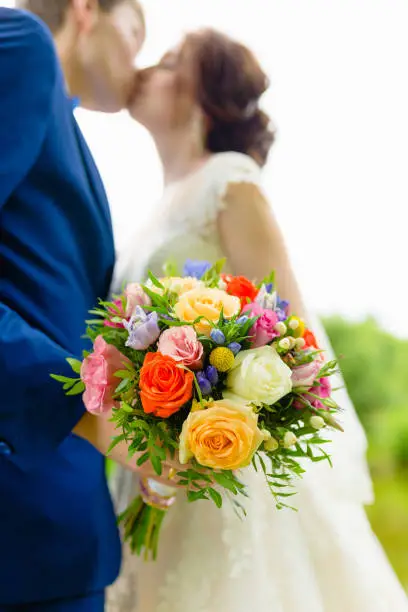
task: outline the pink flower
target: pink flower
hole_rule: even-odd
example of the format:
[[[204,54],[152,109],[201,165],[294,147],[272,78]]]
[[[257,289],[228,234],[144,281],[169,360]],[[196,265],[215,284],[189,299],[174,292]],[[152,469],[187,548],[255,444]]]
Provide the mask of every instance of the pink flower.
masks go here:
[[[294,367],[292,371],[292,384],[294,388],[299,387],[312,387],[321,368],[322,364],[315,360],[314,361],[298,366]]]
[[[197,336],[196,332],[192,326],[181,326],[170,328],[164,331],[159,338],[158,346],[158,350],[162,355],[166,355],[172,357],[176,361],[192,369],[199,369],[202,367],[203,347]]]
[[[117,317],[121,318],[125,318],[125,313],[123,309],[122,300],[118,299],[113,302],[116,308],[109,308],[108,311],[111,317],[113,318]],[[123,328],[124,326],[122,322],[114,322],[109,320],[105,320],[104,323],[105,326],[115,328]]]
[[[317,396],[322,399],[326,399],[330,397],[331,393],[331,385],[330,381],[328,377],[324,377],[318,380],[320,384],[315,386],[311,388],[309,393],[304,394],[303,396],[314,408],[319,409],[326,409],[326,406],[318,399],[313,396]],[[306,407],[303,403],[301,407]]]
[[[279,320],[278,316],[274,311],[262,308],[261,306],[255,303],[251,303],[244,307],[242,312],[247,314],[252,317],[259,316],[259,317],[249,331],[249,335],[252,337],[253,347],[256,348],[266,345],[272,340],[280,334],[274,329]]]
[[[130,318],[134,313],[136,306],[151,306],[151,301],[148,295],[144,291],[139,283],[131,283],[126,286],[125,292],[126,302],[126,310],[125,314],[126,318]]]
[[[95,414],[99,414],[110,411],[113,407],[117,407],[118,403],[113,398],[114,391],[121,381],[113,375],[119,370],[123,368],[125,363],[131,363],[116,347],[107,343],[102,336],[98,336],[94,343],[94,351],[82,361],[81,372],[81,378],[85,385],[86,389],[83,395],[83,400],[88,412]]]

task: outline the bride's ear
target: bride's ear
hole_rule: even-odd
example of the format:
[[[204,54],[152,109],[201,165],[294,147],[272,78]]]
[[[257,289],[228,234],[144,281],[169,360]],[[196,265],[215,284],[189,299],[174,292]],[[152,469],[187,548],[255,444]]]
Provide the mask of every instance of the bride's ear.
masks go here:
[[[71,14],[80,32],[85,33],[89,32],[93,27],[97,21],[100,9],[98,0],[71,0],[71,4],[70,8]]]

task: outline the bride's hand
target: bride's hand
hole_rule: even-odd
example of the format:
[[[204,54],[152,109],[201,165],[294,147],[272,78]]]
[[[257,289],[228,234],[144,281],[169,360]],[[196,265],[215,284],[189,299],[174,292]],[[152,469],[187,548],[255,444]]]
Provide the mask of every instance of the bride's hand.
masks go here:
[[[170,458],[162,463],[163,471],[161,477],[156,474],[150,461],[145,462],[142,466],[137,466],[137,461],[143,453],[135,453],[132,458],[129,458],[128,442],[122,441],[109,453],[109,458],[127,469],[133,471],[146,478],[152,478],[168,486],[177,487],[179,479],[177,473],[188,469],[189,465],[182,465],[175,459]],[[88,441],[100,452],[104,455],[108,455],[108,451],[114,436],[118,434],[114,424],[110,419],[112,414],[108,413],[97,417],[86,412],[73,431],[77,435]]]

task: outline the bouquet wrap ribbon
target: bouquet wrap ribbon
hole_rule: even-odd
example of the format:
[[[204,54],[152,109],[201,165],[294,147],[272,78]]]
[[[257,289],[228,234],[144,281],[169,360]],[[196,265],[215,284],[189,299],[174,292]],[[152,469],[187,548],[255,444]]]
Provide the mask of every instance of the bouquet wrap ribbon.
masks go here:
[[[143,499],[144,503],[159,510],[166,511],[173,505],[176,499],[176,489],[158,482],[151,478],[144,478],[140,480],[140,492]]]

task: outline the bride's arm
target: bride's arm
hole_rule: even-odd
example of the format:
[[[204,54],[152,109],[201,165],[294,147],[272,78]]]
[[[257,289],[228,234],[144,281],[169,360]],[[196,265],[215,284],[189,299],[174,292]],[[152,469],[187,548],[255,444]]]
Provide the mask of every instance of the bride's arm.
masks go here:
[[[252,280],[259,281],[275,269],[278,291],[281,298],[289,301],[293,312],[300,316],[305,316],[305,311],[301,296],[285,245],[282,233],[274,216],[270,206],[259,187],[253,183],[229,183],[223,196],[224,206],[218,217],[218,227],[223,248],[233,273],[239,275],[243,275]]]

